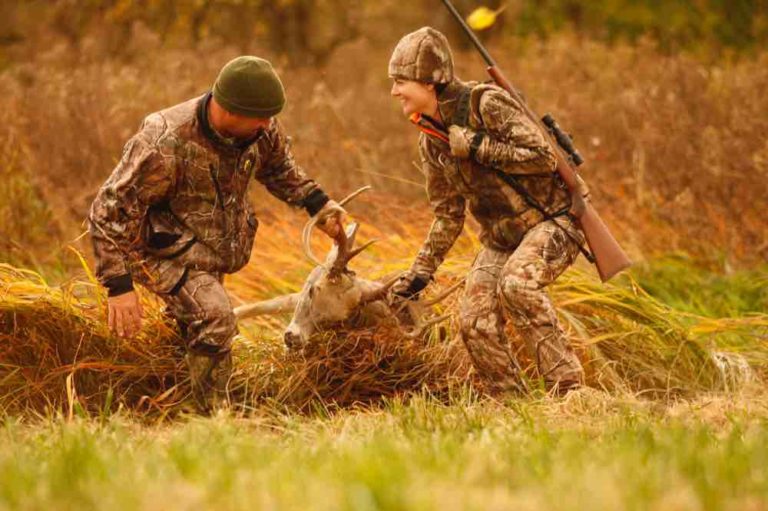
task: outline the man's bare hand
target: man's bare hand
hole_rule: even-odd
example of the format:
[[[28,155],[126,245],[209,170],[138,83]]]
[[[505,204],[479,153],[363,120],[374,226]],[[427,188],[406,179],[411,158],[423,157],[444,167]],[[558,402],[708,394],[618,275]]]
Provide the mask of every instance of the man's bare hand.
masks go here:
[[[141,304],[135,291],[130,292],[108,298],[108,326],[112,332],[123,338],[129,338],[139,333],[143,315]]]
[[[329,200],[317,214],[318,218],[317,227],[319,229],[332,239],[336,239],[340,234],[346,221],[346,211],[335,201]]]

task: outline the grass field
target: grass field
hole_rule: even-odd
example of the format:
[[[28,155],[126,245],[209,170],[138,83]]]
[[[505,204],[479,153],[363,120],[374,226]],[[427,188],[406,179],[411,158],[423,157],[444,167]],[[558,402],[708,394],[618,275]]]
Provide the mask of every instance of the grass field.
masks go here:
[[[662,404],[586,390],[562,399],[527,399],[503,403],[474,398],[466,392],[447,405],[422,396],[405,403],[394,399],[373,410],[349,410],[329,416],[262,415],[247,420],[221,416],[208,419],[192,418],[169,425],[141,425],[122,416],[101,420],[43,420],[32,425],[8,418],[0,431],[0,509],[169,509],[478,510],[586,510],[648,509],[759,510],[768,506],[768,404],[762,395],[711,396],[688,402]]]

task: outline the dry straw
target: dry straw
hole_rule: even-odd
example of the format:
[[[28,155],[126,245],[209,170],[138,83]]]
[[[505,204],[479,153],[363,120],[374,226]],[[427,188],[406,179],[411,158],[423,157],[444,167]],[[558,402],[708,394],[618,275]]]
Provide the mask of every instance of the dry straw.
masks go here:
[[[109,335],[103,321],[104,297],[91,278],[52,287],[35,273],[0,264],[0,404],[7,414],[56,410],[66,414],[101,413],[123,407],[150,415],[175,413],[188,403],[188,382],[181,358],[182,349],[173,328],[163,321],[159,303],[145,297],[147,316],[143,332],[135,339],[121,341]],[[648,295],[628,278],[616,284],[602,285],[576,269],[567,274],[554,286],[553,293],[584,363],[592,386],[639,393],[654,397],[689,396],[703,391],[733,390],[749,381],[763,381],[768,353],[764,345],[768,316],[763,315],[717,320],[674,311]],[[472,384],[472,371],[460,342],[452,336],[453,325],[436,326],[426,340],[411,341],[390,330],[339,332],[318,337],[303,354],[287,353],[278,339],[279,322],[249,323],[234,347],[236,367],[230,386],[234,406],[244,412],[265,407],[298,410],[351,406],[416,391],[446,397],[454,390]],[[536,373],[522,350],[518,350],[532,380]],[[456,308],[454,303],[446,305],[449,312]]]

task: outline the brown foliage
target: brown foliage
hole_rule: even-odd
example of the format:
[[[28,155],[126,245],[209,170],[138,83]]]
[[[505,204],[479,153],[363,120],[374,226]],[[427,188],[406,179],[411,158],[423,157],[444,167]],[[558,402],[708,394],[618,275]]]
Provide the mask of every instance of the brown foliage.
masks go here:
[[[661,251],[680,250],[749,263],[766,259],[768,239],[761,206],[768,193],[768,148],[765,138],[767,101],[760,85],[768,82],[768,53],[759,54],[754,60],[708,66],[683,56],[664,56],[645,46],[612,48],[563,36],[540,44],[513,43],[492,48],[506,72],[539,112],[552,111],[572,134],[588,162],[582,171],[592,187],[594,200],[618,236],[636,257]],[[0,145],[5,167],[12,161],[27,174],[35,196],[41,196],[51,219],[38,238],[16,239],[6,224],[0,227],[7,238],[34,252],[50,254],[50,232],[69,240],[76,236],[92,196],[119,157],[121,146],[147,113],[179,102],[207,90],[222,64],[240,52],[232,48],[202,46],[197,50],[162,50],[152,34],[138,30],[129,41],[142,57],[131,62],[102,58],[98,41],[80,45],[78,51],[63,43],[38,54],[34,61],[12,66],[0,75],[0,137],[13,143]],[[422,201],[421,176],[414,168],[416,134],[390,99],[386,68],[390,47],[375,47],[362,38],[337,49],[323,66],[308,69],[279,64],[290,102],[282,117],[292,135],[298,160],[336,195],[369,182],[379,191]],[[457,53],[458,69],[462,77],[484,79],[477,55]],[[249,51],[270,57],[271,53],[252,46]],[[400,34],[391,35],[393,45]]]

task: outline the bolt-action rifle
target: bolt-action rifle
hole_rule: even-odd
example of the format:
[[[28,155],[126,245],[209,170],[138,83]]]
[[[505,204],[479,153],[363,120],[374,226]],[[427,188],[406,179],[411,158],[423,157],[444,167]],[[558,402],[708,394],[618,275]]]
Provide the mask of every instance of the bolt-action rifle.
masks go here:
[[[487,64],[487,71],[496,84],[508,92],[522,107],[525,113],[548,137],[557,157],[557,171],[572,195],[576,200],[571,210],[580,225],[592,254],[600,278],[604,282],[631,265],[631,261],[618,243],[586,196],[582,198],[582,194],[586,192],[585,187],[575,168],[583,163],[583,159],[575,148],[569,135],[562,131],[552,116],[547,114],[540,120],[504,75],[487,50],[449,0],[442,1],[478,50]]]

